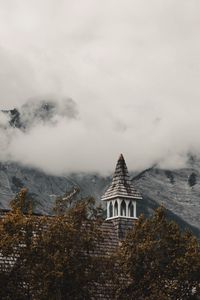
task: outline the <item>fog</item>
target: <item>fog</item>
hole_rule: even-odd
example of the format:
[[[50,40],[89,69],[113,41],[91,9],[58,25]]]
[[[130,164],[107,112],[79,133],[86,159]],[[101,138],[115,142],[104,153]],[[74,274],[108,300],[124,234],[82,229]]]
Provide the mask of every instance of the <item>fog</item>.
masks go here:
[[[199,138],[200,118],[199,84],[200,76],[200,2],[196,0],[122,0],[75,0],[71,1],[41,0],[6,0],[0,0],[0,98],[1,110],[18,108],[26,125],[26,129],[12,128],[9,124],[9,116],[0,112],[0,160],[21,162],[26,165],[37,167],[54,174],[73,172],[98,172],[106,174],[112,171],[120,153],[124,154],[130,171],[141,170],[156,164],[165,168],[179,168],[186,165],[188,152],[199,156],[200,142]],[[41,120],[37,110],[42,100],[54,103],[55,108],[48,120]]]

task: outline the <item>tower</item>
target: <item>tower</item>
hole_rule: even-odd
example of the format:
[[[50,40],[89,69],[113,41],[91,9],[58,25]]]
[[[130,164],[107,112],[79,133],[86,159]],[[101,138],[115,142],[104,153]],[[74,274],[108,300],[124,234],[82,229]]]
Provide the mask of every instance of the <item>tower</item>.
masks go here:
[[[131,219],[137,219],[136,209],[136,205],[137,201],[142,199],[141,195],[133,186],[129,178],[128,170],[124,158],[122,154],[121,154],[118,160],[111,184],[110,186],[100,200],[107,202],[107,220],[116,218]]]

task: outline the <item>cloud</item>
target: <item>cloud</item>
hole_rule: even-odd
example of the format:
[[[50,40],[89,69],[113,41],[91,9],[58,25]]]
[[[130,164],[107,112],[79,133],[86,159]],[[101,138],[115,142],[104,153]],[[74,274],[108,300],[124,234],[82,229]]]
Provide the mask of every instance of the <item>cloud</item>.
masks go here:
[[[45,100],[33,99],[26,103],[22,105],[22,107],[18,109],[20,116],[20,120],[19,121],[24,129],[26,131],[38,125],[55,125],[61,118],[68,119],[76,119],[78,116],[78,111],[77,106],[75,101],[70,98],[66,98],[61,101],[49,100]]]
[[[199,20],[199,1],[174,0],[110,0],[106,1],[88,0],[84,1],[78,0],[73,1],[37,0],[32,1],[0,0],[0,103],[2,109],[19,108],[24,122],[30,126],[26,131],[5,127],[5,117],[0,113],[0,134],[2,143],[0,156],[2,160],[7,158],[42,168],[49,172],[58,173],[76,171],[97,171],[105,173],[112,170],[119,153],[124,152],[130,170],[142,169],[158,162],[162,167],[179,167],[185,164],[188,151],[199,155],[198,129],[200,125],[198,113],[200,109],[199,96],[200,59]],[[49,102],[56,102],[47,122],[42,117],[35,119],[32,114],[41,98]],[[75,99],[70,101],[62,99]]]

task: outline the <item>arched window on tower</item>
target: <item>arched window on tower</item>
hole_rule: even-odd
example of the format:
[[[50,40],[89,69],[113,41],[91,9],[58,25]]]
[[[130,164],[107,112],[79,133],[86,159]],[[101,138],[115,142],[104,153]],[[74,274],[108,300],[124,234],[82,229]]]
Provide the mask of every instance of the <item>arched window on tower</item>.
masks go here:
[[[115,201],[114,208],[114,216],[118,216],[118,203],[119,202]]]
[[[128,216],[130,217],[134,217],[134,207],[132,202],[130,201],[129,205],[128,206]]]
[[[122,216],[126,216],[126,204],[124,200],[121,202],[121,206],[120,215]]]
[[[109,207],[109,216],[110,218],[113,217],[113,206],[112,202],[110,202]]]

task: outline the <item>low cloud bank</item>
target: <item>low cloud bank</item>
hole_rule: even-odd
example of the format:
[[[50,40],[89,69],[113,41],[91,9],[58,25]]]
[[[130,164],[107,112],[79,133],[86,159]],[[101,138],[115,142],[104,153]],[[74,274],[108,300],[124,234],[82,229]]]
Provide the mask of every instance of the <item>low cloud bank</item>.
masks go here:
[[[178,168],[186,165],[188,158],[188,153],[199,155],[200,143],[198,136],[198,130],[200,123],[198,112],[193,112],[192,118],[188,119],[186,109],[173,114],[171,110],[164,116],[160,115],[159,117],[153,114],[140,115],[136,112],[126,114],[127,118],[120,118],[111,112],[105,114],[101,111],[95,115],[85,115],[81,113],[78,106],[74,100],[70,99],[63,99],[59,101],[31,101],[18,108],[18,111],[6,112],[0,112],[0,135],[1,139],[0,154],[1,161],[15,161],[30,166],[40,168],[49,173],[60,174],[75,172],[98,172],[105,175],[112,171],[119,154],[124,152],[130,171],[138,171],[156,164],[165,168]]]

